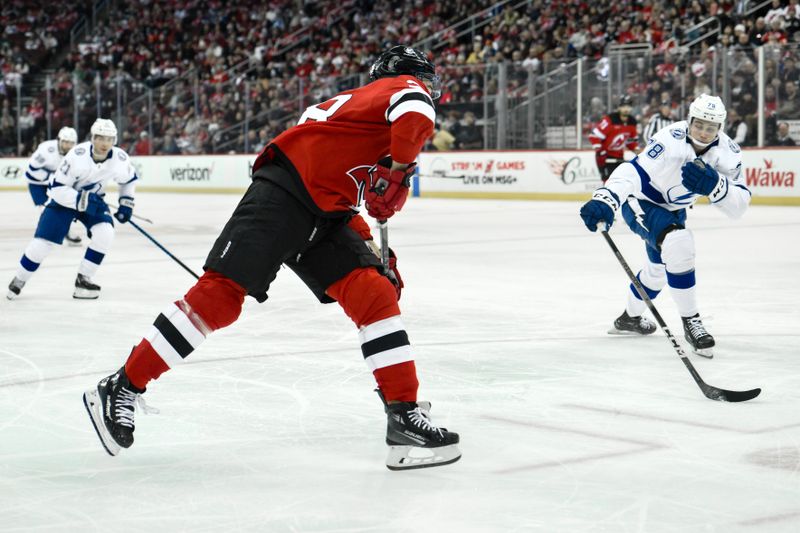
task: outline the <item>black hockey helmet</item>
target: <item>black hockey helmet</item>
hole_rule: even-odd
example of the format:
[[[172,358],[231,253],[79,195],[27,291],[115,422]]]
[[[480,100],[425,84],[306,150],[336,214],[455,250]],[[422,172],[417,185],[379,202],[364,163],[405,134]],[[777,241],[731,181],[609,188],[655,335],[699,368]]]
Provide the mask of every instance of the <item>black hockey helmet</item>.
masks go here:
[[[435,74],[435,66],[422,51],[407,46],[397,45],[383,52],[374,63],[370,70],[370,77],[372,81],[386,77],[392,77],[405,74],[410,75],[430,84],[431,90],[431,96],[435,99],[441,95],[441,79]]]
[[[619,100],[618,107],[625,106],[631,106],[633,105],[633,101],[631,97],[632,96],[625,94],[627,95],[622,95]]]

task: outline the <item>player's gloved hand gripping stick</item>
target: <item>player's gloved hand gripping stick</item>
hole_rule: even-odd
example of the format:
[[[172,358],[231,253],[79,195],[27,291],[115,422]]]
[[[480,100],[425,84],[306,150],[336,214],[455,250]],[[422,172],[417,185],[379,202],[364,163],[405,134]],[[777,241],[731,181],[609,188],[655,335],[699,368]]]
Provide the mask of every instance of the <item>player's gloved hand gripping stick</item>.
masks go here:
[[[744,391],[733,391],[718,388],[705,383],[688,358],[686,354],[668,328],[660,314],[621,254],[619,250],[607,231],[605,220],[597,222],[597,229],[603,236],[634,286],[641,299],[645,302],[662,330],[670,341],[674,349],[705,396],[713,400],[731,402],[743,402],[757,397],[762,392],[760,388]]]

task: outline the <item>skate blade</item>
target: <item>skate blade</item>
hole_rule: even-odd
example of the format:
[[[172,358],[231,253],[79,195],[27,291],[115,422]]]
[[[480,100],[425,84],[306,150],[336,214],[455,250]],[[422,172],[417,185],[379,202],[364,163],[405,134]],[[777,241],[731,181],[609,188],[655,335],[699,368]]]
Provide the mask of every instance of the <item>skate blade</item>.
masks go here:
[[[84,289],[80,288],[76,288],[73,294],[73,298],[78,299],[95,299],[99,298],[100,292],[98,291]]]
[[[714,357],[713,348],[700,349],[694,348],[692,350],[693,354],[694,353],[705,358],[711,359]]]
[[[74,240],[68,239],[70,238],[65,238],[66,241],[68,246],[73,247],[81,247],[82,245],[82,240],[79,238]]]
[[[9,300],[13,300],[17,298],[18,296],[17,294],[11,291],[8,291],[6,297]]]
[[[386,462],[387,468],[393,471],[397,471],[442,466],[457,462],[462,456],[457,444],[433,448],[424,448],[413,446],[389,446],[389,451]]]
[[[102,445],[108,454],[112,456],[118,455],[121,449],[120,447],[113,439],[106,429],[102,419],[102,405],[96,388],[85,392],[83,396],[83,401],[88,414],[98,437]]]
[[[636,336],[643,337],[651,334],[649,333],[645,334],[639,333],[635,331],[625,330],[620,330],[612,326],[607,333],[611,335],[624,336]]]

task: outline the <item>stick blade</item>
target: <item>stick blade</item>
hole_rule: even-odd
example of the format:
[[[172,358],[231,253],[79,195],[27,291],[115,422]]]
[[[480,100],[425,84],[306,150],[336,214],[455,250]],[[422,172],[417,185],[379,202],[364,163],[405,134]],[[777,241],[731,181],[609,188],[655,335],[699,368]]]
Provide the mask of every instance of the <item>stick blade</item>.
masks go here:
[[[761,389],[757,388],[745,391],[733,391],[721,389],[705,384],[702,390],[706,397],[713,400],[734,403],[747,401],[757,397],[761,393]]]

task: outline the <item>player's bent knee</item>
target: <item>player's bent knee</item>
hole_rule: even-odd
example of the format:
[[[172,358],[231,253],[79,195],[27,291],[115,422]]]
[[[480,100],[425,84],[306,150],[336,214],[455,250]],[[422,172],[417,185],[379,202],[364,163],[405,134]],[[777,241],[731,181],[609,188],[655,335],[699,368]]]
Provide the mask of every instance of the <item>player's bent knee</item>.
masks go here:
[[[228,326],[237,320],[241,312],[246,290],[230,279],[216,272],[209,270],[204,273],[197,282],[186,294],[183,301],[189,306],[184,311],[193,321],[200,320],[199,326],[206,326],[199,328],[213,331]]]
[[[114,227],[109,223],[103,222],[94,225],[89,229],[89,233],[91,236],[91,243],[90,247],[95,250],[102,253],[107,253],[110,249],[114,239]]]
[[[695,266],[695,246],[692,233],[687,229],[677,229],[670,232],[665,236],[661,246],[661,255],[666,266],[666,270],[673,273],[681,273],[693,270]]]
[[[375,268],[368,267],[355,269],[346,276],[329,287],[326,292],[339,303],[345,312],[358,327],[400,314],[396,290],[389,279],[378,272]]]
[[[41,263],[51,252],[56,245],[55,243],[41,238],[34,238],[25,249],[24,255],[30,260],[36,263]]]

